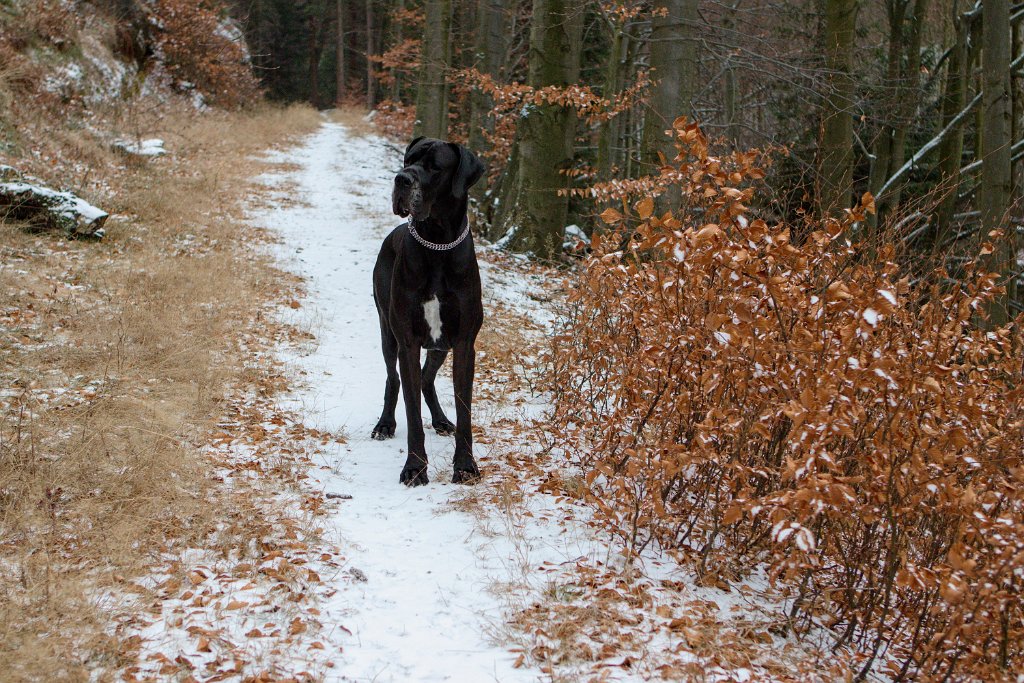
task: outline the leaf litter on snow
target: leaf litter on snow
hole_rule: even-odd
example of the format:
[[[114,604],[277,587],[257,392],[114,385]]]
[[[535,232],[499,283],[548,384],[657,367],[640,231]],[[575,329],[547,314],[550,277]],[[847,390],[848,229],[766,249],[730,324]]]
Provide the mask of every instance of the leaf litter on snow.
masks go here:
[[[135,651],[136,662],[121,673],[126,680],[150,680],[176,676],[189,680],[321,680],[334,664],[338,649],[329,647],[324,630],[344,630],[344,624],[324,624],[317,605],[344,581],[345,555],[321,536],[322,519],[334,504],[307,483],[315,454],[328,444],[344,442],[344,436],[307,427],[297,414],[280,408],[277,397],[289,385],[271,349],[306,338],[300,330],[268,321],[259,335],[242,339],[253,373],[248,386],[225,402],[225,412],[210,435],[206,452],[215,465],[215,475],[223,484],[213,504],[230,506],[230,523],[212,530],[203,548],[167,548],[148,579],[139,583],[137,592],[151,603],[146,619],[126,621],[117,626],[116,634]]]

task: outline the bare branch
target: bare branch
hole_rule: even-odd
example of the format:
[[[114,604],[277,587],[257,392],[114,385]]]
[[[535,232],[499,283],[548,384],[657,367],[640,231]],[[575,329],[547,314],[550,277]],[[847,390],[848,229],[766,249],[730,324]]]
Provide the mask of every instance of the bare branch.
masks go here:
[[[983,93],[979,92],[969,104],[941,131],[907,160],[905,164],[890,177],[879,190],[876,198],[877,202],[889,189],[921,160],[941,143],[943,139],[956,129],[981,101]]]

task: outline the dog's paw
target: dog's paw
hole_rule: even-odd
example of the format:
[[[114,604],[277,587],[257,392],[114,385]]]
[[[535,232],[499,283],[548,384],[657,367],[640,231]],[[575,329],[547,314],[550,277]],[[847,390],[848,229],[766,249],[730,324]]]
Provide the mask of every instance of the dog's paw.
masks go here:
[[[371,438],[375,440],[386,440],[394,437],[396,429],[396,422],[387,422],[382,420],[375,426],[371,434]]]
[[[432,421],[432,427],[439,436],[449,436],[454,434],[456,430],[456,426],[446,418],[436,421]]]
[[[474,484],[480,480],[481,476],[478,468],[476,462],[471,460],[468,466],[456,466],[453,474],[452,483],[457,484]]]
[[[410,467],[408,466],[403,469],[400,475],[400,483],[410,487],[426,485],[429,483],[426,466],[422,466]]]

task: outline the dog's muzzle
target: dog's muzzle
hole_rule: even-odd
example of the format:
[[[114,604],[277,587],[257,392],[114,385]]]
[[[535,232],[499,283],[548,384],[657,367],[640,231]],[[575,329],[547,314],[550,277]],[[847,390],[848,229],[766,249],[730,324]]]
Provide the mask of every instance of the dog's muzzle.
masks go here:
[[[415,218],[423,218],[421,214],[423,208],[423,194],[420,184],[412,174],[402,170],[395,178],[392,201],[394,213],[404,218],[411,215]]]

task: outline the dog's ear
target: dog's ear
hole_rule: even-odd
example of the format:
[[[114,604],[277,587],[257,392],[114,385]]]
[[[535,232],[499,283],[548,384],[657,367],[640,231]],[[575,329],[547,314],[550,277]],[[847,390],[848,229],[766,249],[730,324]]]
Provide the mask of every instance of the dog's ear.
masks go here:
[[[459,164],[452,182],[452,195],[457,199],[463,198],[467,192],[481,177],[485,171],[485,166],[471,151],[460,145],[453,143],[449,143],[459,157]]]
[[[418,136],[411,141],[408,145],[405,151],[404,156],[404,160],[407,161],[409,157],[410,153],[417,144],[421,141],[425,139],[425,136]]]

